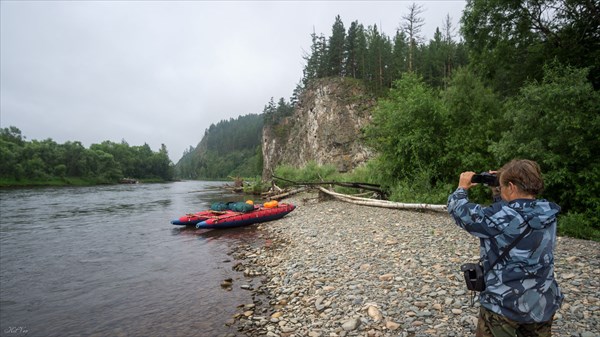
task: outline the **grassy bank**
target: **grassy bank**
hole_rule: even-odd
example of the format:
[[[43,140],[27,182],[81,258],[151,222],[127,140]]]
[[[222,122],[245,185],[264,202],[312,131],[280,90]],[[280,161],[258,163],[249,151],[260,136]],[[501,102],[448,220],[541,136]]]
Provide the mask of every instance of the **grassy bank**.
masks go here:
[[[40,180],[34,179],[19,179],[21,180],[12,179],[0,178],[0,187],[4,188],[11,187],[38,187],[61,186],[89,186],[101,184],[101,183],[94,179],[85,179],[77,177],[67,177],[65,178],[57,178]]]
[[[70,177],[66,177],[64,178],[56,178],[40,180],[30,179],[24,179],[18,180],[12,179],[0,178],[0,188],[30,187],[50,187],[73,186],[87,186],[106,185],[119,184],[119,181],[110,181],[92,178]],[[142,179],[138,182],[145,183],[163,183],[167,181],[163,180],[154,178],[156,179]]]

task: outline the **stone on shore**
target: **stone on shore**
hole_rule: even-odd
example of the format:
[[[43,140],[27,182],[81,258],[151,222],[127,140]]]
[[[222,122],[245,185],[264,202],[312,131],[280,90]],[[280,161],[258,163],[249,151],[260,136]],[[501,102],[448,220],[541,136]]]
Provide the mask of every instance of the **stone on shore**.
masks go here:
[[[356,318],[353,318],[346,321],[342,324],[342,328],[346,331],[351,331],[357,329],[361,323],[360,319]]]
[[[471,292],[467,291],[460,270],[461,263],[477,261],[480,241],[455,225],[446,213],[397,210],[354,205],[333,200],[318,201],[315,194],[303,194],[284,201],[296,204],[296,210],[280,220],[259,224],[257,229],[269,244],[261,247],[241,243],[233,248],[234,271],[244,275],[240,287],[252,294],[255,306],[242,305],[234,319],[239,334],[247,336],[296,337],[312,336],[335,337],[368,336],[378,337],[439,336],[474,336],[479,308],[478,298],[471,307]],[[553,336],[580,337],[598,336],[600,323],[600,243],[563,237],[558,237],[555,255],[555,274],[565,296],[562,308],[556,313],[552,328]],[[224,289],[231,289],[231,285],[223,281]]]

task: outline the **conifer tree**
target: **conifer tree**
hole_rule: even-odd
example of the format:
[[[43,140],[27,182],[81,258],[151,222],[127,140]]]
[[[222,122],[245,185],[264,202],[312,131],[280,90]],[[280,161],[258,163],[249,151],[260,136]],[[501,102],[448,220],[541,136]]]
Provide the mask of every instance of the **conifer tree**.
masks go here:
[[[337,15],[334,23],[332,29],[332,34],[329,40],[328,57],[328,71],[326,76],[338,76],[340,77],[344,75],[344,54],[345,40],[346,36],[344,25],[339,15]]]
[[[445,54],[444,71],[444,88],[446,88],[449,80],[454,69],[455,62],[456,48],[456,44],[454,41],[455,29],[452,24],[452,19],[448,13],[444,20],[443,25],[443,29],[442,33],[444,54]]]
[[[349,27],[347,37],[345,41],[344,50],[345,67],[344,71],[344,75],[353,78],[357,78],[358,68],[358,25],[359,27],[358,21],[353,21]]]
[[[399,78],[401,74],[408,70],[408,48],[407,39],[405,33],[401,30],[397,30],[394,39],[392,55],[392,73],[395,78]]]
[[[366,79],[367,75],[367,60],[368,46],[366,33],[363,25],[361,24],[357,25],[356,39],[356,55],[357,57],[356,78],[362,79]]]
[[[318,36],[314,31],[311,35],[312,42],[310,54],[303,57],[306,62],[303,72],[303,83],[305,88],[311,80],[327,76],[328,72],[327,69],[329,64],[327,58],[327,42],[325,38],[322,34]]]
[[[368,39],[368,71],[366,79],[376,91],[381,90],[390,86],[392,81],[390,74],[389,76],[391,61],[392,63],[392,44],[388,37],[384,34],[379,32],[377,26],[375,25],[369,28],[367,37]]]
[[[424,19],[420,16],[424,10],[422,6],[414,3],[408,7],[409,12],[402,17],[404,21],[402,25],[403,30],[407,36],[408,40],[408,46],[409,50],[408,57],[408,71],[414,71],[414,66],[415,56],[417,49],[418,45],[421,41],[421,30],[424,24]]]
[[[422,69],[424,80],[430,85],[434,87],[442,87],[444,81],[445,73],[446,54],[445,50],[444,41],[443,41],[441,32],[438,27],[435,32],[433,40],[430,41],[428,46],[425,49],[426,51],[424,56],[425,60],[424,66]]]

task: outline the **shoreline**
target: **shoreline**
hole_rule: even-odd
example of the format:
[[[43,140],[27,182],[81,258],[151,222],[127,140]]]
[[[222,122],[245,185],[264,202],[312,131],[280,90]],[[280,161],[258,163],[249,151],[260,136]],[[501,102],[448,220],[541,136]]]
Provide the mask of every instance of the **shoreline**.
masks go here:
[[[233,269],[244,273],[244,285],[235,285],[252,292],[253,303],[238,306],[239,311],[227,324],[245,336],[289,337],[294,336],[374,336],[466,336],[474,334],[479,306],[477,302],[471,307],[471,294],[466,288],[459,268],[462,263],[476,261],[479,256],[479,241],[456,226],[447,213],[397,210],[355,205],[334,200],[319,201],[316,193],[304,193],[282,201],[295,204],[297,209],[280,220],[258,225],[266,244],[261,246],[245,245],[234,247],[231,253],[236,262]],[[566,298],[555,316],[553,336],[596,337],[600,328],[600,243],[559,236],[555,253],[555,275]]]

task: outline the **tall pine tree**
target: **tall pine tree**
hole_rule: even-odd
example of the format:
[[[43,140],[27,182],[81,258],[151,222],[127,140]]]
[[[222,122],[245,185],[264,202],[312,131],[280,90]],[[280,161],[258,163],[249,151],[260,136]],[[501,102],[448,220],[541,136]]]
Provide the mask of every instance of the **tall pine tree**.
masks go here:
[[[344,76],[344,60],[345,62],[344,51],[346,34],[345,30],[344,25],[339,15],[337,15],[334,23],[332,29],[332,34],[329,40],[328,57],[328,72],[325,76],[331,76],[340,77]]]
[[[409,12],[401,18],[403,19],[402,27],[408,39],[408,45],[409,49],[408,58],[408,71],[415,71],[414,65],[418,46],[422,38],[420,34],[424,24],[424,20],[421,15],[424,11],[422,6],[414,4],[408,7]]]

